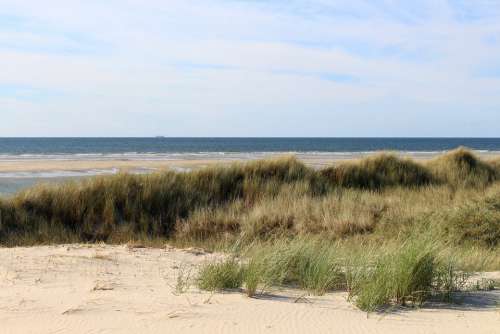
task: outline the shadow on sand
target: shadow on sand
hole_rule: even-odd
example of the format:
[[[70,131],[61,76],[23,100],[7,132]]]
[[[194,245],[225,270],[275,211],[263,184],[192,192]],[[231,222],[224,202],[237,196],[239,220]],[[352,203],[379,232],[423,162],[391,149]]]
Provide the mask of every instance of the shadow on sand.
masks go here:
[[[432,300],[425,304],[423,308],[448,309],[465,311],[470,310],[483,310],[499,308],[500,306],[500,290],[493,290],[491,291],[458,292],[453,295],[453,299],[451,303],[445,303],[437,301]]]
[[[396,306],[379,309],[376,313],[381,315],[388,314],[402,315],[408,312],[410,312],[416,309],[433,310],[450,310],[466,312],[469,311],[489,311],[497,309],[500,310],[500,290],[493,290],[490,291],[455,292],[452,296],[452,300],[449,302],[445,302],[441,299],[437,297],[429,300],[419,307],[408,307]]]
[[[388,307],[380,309],[377,313],[384,314],[401,314],[412,311],[418,308],[425,309],[468,311],[487,311],[496,309],[500,309],[500,290],[487,291],[459,292],[453,294],[451,302],[444,302],[437,297],[430,300],[420,307],[403,307],[399,306],[395,307]],[[257,294],[251,298],[262,300],[292,303],[315,303],[320,301],[315,296],[311,296],[306,293],[300,294],[295,290],[280,291],[274,292]]]

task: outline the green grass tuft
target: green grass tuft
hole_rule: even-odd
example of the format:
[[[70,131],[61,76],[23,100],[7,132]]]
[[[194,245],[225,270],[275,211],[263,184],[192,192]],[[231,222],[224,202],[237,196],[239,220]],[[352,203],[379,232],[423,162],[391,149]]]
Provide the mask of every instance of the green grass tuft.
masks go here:
[[[198,277],[198,287],[201,289],[211,291],[218,291],[226,289],[232,289],[241,288],[243,281],[243,271],[241,265],[234,259],[232,258],[221,262],[207,263],[201,268]]]
[[[420,305],[434,295],[446,296],[449,300],[452,292],[460,288],[459,275],[452,261],[441,258],[434,240],[424,238],[418,239],[409,239],[395,249],[387,248],[374,259],[358,264],[357,275],[351,279],[350,299],[354,299],[357,306],[361,309],[367,311],[375,311],[383,307],[394,305]]]
[[[436,256],[432,250],[417,244],[410,243],[404,245],[393,253],[385,254],[378,258],[372,266],[365,264],[364,269],[365,272],[357,278],[361,280],[355,284],[356,288],[350,291],[351,297],[355,297],[355,303],[360,309],[368,311],[373,311],[382,306],[392,303],[403,305],[408,301],[412,301],[418,303],[422,303],[430,293],[436,269]]]

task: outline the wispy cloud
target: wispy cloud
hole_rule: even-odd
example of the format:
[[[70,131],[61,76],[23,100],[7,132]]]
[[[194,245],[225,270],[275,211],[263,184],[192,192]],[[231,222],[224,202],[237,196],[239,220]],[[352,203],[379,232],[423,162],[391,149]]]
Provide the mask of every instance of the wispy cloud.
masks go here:
[[[498,72],[500,53],[500,3],[491,1],[428,0],[413,2],[346,0],[237,1],[233,0],[65,1],[61,0],[31,1],[3,0],[0,10],[0,108],[6,115],[0,127],[0,135],[65,135],[76,114],[111,120],[123,119],[123,125],[110,128],[105,125],[79,126],[75,135],[146,135],[163,132],[176,135],[496,135],[500,105],[500,79]],[[53,124],[46,133],[26,116],[38,121],[41,113]],[[484,122],[472,129],[468,124],[471,111]],[[375,116],[392,122],[374,122]],[[458,127],[448,127],[450,118]],[[411,119],[411,127],[407,126],[406,119]],[[429,128],[429,118],[435,125]]]

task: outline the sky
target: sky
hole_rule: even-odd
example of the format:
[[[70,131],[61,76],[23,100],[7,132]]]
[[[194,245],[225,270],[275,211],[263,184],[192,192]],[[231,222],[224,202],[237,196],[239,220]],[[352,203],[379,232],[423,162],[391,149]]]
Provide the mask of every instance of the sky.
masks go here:
[[[19,136],[212,136],[382,137],[449,136],[468,137],[500,137],[500,0],[337,0],[85,0],[0,0],[0,137]]]

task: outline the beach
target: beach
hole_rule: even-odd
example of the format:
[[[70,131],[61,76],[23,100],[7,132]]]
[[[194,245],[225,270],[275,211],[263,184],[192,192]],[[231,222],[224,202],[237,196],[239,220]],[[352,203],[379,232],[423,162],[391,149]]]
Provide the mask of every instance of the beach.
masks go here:
[[[140,174],[159,172],[167,170],[179,172],[185,172],[210,166],[223,165],[261,159],[273,159],[286,156],[295,156],[308,166],[318,169],[348,161],[355,161],[367,157],[376,155],[384,152],[419,161],[427,161],[441,154],[441,152],[414,152],[381,151],[377,152],[340,152],[290,153],[286,152],[236,153],[207,153],[199,155],[188,154],[170,155],[145,154],[137,155],[125,155],[118,157],[114,155],[91,155],[87,156],[71,155],[56,156],[52,155],[43,155],[34,157],[18,156],[6,156],[0,157],[0,195],[8,195],[38,183],[58,182],[100,175],[112,175],[121,172]],[[496,151],[481,152],[476,150],[475,154],[483,160],[493,160],[500,158],[500,153]]]
[[[408,333],[497,333],[500,325],[500,313],[498,306],[500,291],[478,292],[467,293],[457,304],[428,303],[421,309],[394,309],[384,313],[367,313],[359,310],[346,300],[346,293],[334,292],[320,297],[312,296],[297,290],[272,290],[269,294],[250,298],[238,291],[211,294],[192,287],[183,293],[176,292],[177,278],[181,275],[194,277],[199,265],[225,257],[221,254],[205,252],[196,248],[178,249],[167,246],[160,248],[138,248],[126,246],[72,244],[67,245],[6,248],[0,248],[0,320],[3,334],[87,333],[305,333]],[[482,274],[492,278],[500,278],[500,272]]]
[[[54,157],[22,158],[0,158],[0,173],[62,171],[110,170],[115,169],[125,171],[142,170],[158,170],[171,168],[194,169],[216,164],[223,164],[261,159],[272,159],[285,156],[294,156],[309,166],[318,167],[331,165],[340,162],[359,159],[383,153],[394,154],[401,157],[424,161],[439,156],[443,152],[409,152],[387,151],[377,151],[375,152],[355,152],[291,153],[286,152],[251,154],[206,154],[200,157],[194,157],[188,154],[179,155],[175,158],[169,157],[157,157],[153,155],[144,155],[140,157],[126,157],[118,158],[111,156],[104,157],[97,159],[91,157],[87,158],[77,157],[69,155],[62,158]],[[487,160],[499,158],[500,152],[479,152],[474,152],[479,158]]]
[[[500,334],[500,1],[332,1],[320,0],[274,1],[66,1],[2,0],[0,14],[0,104],[3,116],[0,125],[0,334],[176,334],[181,333]]]
[[[97,333],[367,333],[498,333],[500,321],[498,202],[500,192],[498,155],[458,149],[439,156],[433,153],[383,155],[377,153],[269,154],[230,154],[177,158],[111,157],[19,157],[0,160],[0,187],[6,184],[10,194],[40,182],[58,182],[100,175],[124,174],[61,187],[38,187],[16,196],[0,198],[0,320],[2,334]],[[134,175],[168,170],[177,172],[144,176]],[[187,172],[218,165],[201,173]],[[243,164],[227,167],[235,161]]]

